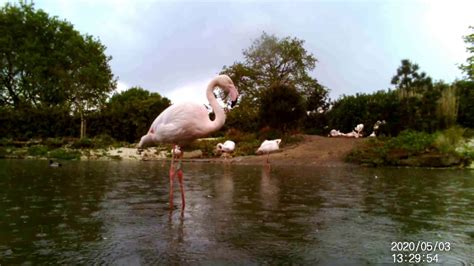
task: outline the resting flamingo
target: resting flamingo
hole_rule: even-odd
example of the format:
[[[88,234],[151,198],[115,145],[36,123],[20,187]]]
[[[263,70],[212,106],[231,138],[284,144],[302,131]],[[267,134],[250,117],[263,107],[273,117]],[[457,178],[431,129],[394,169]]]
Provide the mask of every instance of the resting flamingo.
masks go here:
[[[228,140],[223,143],[218,143],[216,146],[217,151],[222,152],[225,157],[226,159],[227,157],[227,155],[233,152],[235,148],[235,142],[232,141],[232,140]]]
[[[258,154],[262,154],[267,153],[267,157],[266,164],[269,165],[269,153],[275,151],[279,149],[279,144],[281,143],[281,139],[276,139],[274,140],[267,140],[263,141],[259,148],[257,149],[256,153]]]
[[[146,135],[142,136],[138,146],[139,150],[145,147],[160,143],[165,143],[174,144],[173,149],[178,145],[184,145],[198,138],[204,137],[213,132],[218,130],[224,125],[226,117],[224,110],[219,104],[213,92],[215,86],[220,88],[229,94],[231,102],[231,107],[233,107],[237,101],[238,96],[238,92],[230,78],[226,75],[220,75],[211,80],[207,87],[206,94],[208,100],[215,113],[215,120],[210,120],[207,109],[202,104],[192,103],[181,103],[172,105],[166,109],[155,119]],[[185,197],[183,181],[183,172],[181,168],[181,159],[184,153],[182,150],[177,167],[175,169],[174,160],[174,154],[173,154],[169,173],[170,183],[170,190],[169,194],[170,208],[173,206],[173,181],[175,174],[177,174],[180,187],[182,202],[182,210],[185,206]]]

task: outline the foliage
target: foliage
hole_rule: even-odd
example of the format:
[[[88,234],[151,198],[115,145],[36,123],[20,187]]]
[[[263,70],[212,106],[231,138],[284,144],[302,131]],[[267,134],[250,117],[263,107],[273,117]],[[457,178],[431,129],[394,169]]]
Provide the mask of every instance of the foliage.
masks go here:
[[[148,130],[150,125],[159,114],[170,105],[170,100],[157,93],[152,93],[139,87],[133,87],[128,90],[114,94],[106,105],[102,112],[90,118],[89,125],[90,130],[93,135],[105,134],[117,140],[121,140],[131,142],[137,142]]]
[[[100,109],[107,96],[115,88],[115,81],[108,63],[112,58],[105,55],[105,47],[98,40],[88,35],[81,35],[70,23],[51,16],[41,10],[35,10],[34,5],[21,1],[18,5],[6,4],[0,9],[0,60],[0,105],[10,108],[24,116],[26,110],[41,113],[48,113],[43,109],[50,109],[57,108],[78,113],[81,117],[80,122],[84,122],[86,112]],[[38,132],[30,131],[22,131],[24,137],[30,137]]]
[[[260,116],[262,126],[269,126],[272,128],[278,129],[285,132],[286,131],[297,128],[300,126],[301,119],[304,117],[305,109],[302,97],[295,88],[287,85],[279,84],[281,85],[275,85],[264,91],[260,100],[260,107],[259,118]]]
[[[82,138],[73,142],[70,147],[74,149],[95,148],[94,147],[94,142],[89,138]]]
[[[222,73],[229,75],[244,96],[250,98],[254,103],[259,97],[259,93],[263,90],[277,84],[289,84],[296,88],[297,91],[304,92],[308,92],[313,89],[318,85],[317,80],[309,76],[308,72],[315,68],[316,59],[313,55],[308,53],[303,47],[304,41],[294,38],[287,37],[280,39],[273,35],[269,35],[264,32],[249,48],[243,51],[245,61],[236,63],[229,67],[224,66]]]
[[[465,131],[466,130],[458,126],[455,126],[437,134],[435,139],[433,143],[434,147],[435,147],[439,150],[446,153],[449,152],[454,152],[459,143],[463,141],[463,135]]]
[[[339,99],[333,103],[332,108],[328,111],[327,116],[329,126],[326,132],[323,133],[327,134],[332,129],[337,129],[343,132],[351,132],[357,124],[363,123],[365,126],[365,135],[371,134],[373,125],[379,120],[386,120],[387,124],[383,126],[384,128],[383,132],[388,135],[396,135],[405,128],[405,124],[401,121],[400,112],[400,103],[395,91],[379,91],[372,94],[358,94],[351,96],[344,95]]]
[[[34,146],[28,147],[28,154],[32,156],[46,156],[48,152],[48,147],[40,145],[36,145]]]
[[[449,129],[431,134],[424,132],[419,132],[408,130],[402,132],[396,137],[390,138],[386,140],[380,139],[370,139],[365,144],[353,150],[346,158],[348,161],[372,165],[392,165],[421,166],[440,167],[469,165],[473,158],[473,150],[466,145],[470,144],[464,144],[463,137],[464,129],[459,127],[453,127]]]
[[[402,132],[396,137],[390,139],[385,143],[385,147],[389,149],[402,149],[409,152],[413,154],[422,152],[430,148],[435,139],[435,135],[423,132],[419,132],[410,130],[407,130]]]
[[[45,144],[49,149],[58,148],[63,146],[68,143],[67,142],[66,139],[62,138],[48,138],[43,142],[44,146]]]
[[[11,138],[18,140],[27,140],[33,138],[40,138],[73,136],[78,130],[78,120],[71,116],[69,112],[66,108],[59,108],[49,107],[37,108],[29,106],[22,106],[17,108],[4,107],[0,107],[0,136]]]
[[[457,87],[453,85],[451,86],[445,84],[439,83],[437,87],[440,87],[440,96],[438,100],[437,112],[437,116],[440,124],[442,128],[447,128],[452,126],[456,123],[458,112],[458,106],[459,102],[457,94]]]
[[[244,62],[237,62],[228,67],[224,66],[221,73],[229,75],[233,80],[241,95],[239,102],[239,107],[235,109],[229,114],[226,124],[230,125],[224,129],[231,128],[239,128],[249,132],[258,130],[263,119],[259,116],[265,112],[261,106],[263,96],[269,88],[283,84],[293,88],[301,95],[303,100],[311,99],[310,105],[313,109],[323,105],[328,93],[327,89],[318,84],[317,80],[308,74],[314,69],[317,61],[315,57],[303,48],[304,41],[296,38],[287,37],[280,39],[273,35],[270,35],[264,32],[249,48],[243,51],[244,58]]]
[[[411,63],[408,59],[404,59],[401,62],[401,66],[397,70],[397,74],[392,78],[391,83],[396,86],[403,95],[402,97],[411,96],[424,90],[429,89],[432,85],[432,81],[430,77],[424,72],[419,73],[419,65]]]
[[[469,80],[474,81],[474,32],[470,34],[463,37],[466,44],[467,45],[466,50],[470,55],[466,60],[466,64],[464,64],[460,65],[460,69],[464,72]],[[474,30],[474,26],[470,26],[469,29]]]
[[[63,148],[59,148],[49,152],[48,155],[51,158],[53,158],[65,160],[76,160],[80,159],[81,154],[80,151],[75,150],[71,150]]]
[[[470,128],[474,128],[474,81],[458,81],[453,84],[457,89],[459,101],[459,105],[457,119],[457,123],[461,126]]]

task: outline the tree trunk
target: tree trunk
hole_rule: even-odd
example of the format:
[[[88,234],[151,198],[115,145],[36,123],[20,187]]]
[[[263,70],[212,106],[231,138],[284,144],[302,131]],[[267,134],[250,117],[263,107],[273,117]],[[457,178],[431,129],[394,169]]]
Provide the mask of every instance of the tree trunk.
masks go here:
[[[80,135],[80,139],[83,139],[86,135],[86,120],[84,115],[81,111],[80,117],[81,115],[81,122]]]

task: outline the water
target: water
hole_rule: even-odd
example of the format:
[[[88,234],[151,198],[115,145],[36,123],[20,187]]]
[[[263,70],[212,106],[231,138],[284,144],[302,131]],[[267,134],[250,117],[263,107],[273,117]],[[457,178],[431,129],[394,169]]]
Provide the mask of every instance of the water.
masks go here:
[[[412,253],[437,255],[438,263],[460,265],[474,263],[474,171],[462,170],[329,168],[281,167],[274,165],[269,173],[261,166],[246,166],[184,163],[187,205],[184,212],[180,211],[181,202],[177,182],[175,189],[175,209],[169,212],[167,167],[158,162],[65,162],[61,168],[49,168],[47,161],[0,160],[0,264],[110,264],[131,265],[146,264],[317,264],[324,265],[393,263],[392,241],[411,241],[450,242],[450,251],[418,252]]]

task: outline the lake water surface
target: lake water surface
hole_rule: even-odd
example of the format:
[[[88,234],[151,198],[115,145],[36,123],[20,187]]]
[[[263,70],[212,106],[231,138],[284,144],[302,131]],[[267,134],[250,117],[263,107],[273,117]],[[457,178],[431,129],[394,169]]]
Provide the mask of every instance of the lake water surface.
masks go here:
[[[438,263],[457,265],[472,264],[474,259],[474,171],[464,170],[342,168],[288,167],[273,166],[270,172],[261,166],[184,163],[187,206],[184,212],[180,211],[181,200],[177,183],[175,189],[175,209],[170,213],[168,202],[168,164],[164,165],[160,162],[100,162],[64,162],[61,168],[49,168],[47,161],[11,160],[0,160],[0,264],[113,264],[128,265],[171,264],[312,264],[326,265],[394,263],[393,255],[414,253],[426,262],[427,254],[436,255]],[[425,252],[392,252],[393,242],[419,242],[449,245],[449,250]]]

